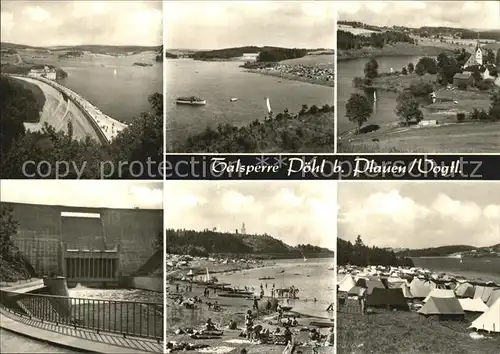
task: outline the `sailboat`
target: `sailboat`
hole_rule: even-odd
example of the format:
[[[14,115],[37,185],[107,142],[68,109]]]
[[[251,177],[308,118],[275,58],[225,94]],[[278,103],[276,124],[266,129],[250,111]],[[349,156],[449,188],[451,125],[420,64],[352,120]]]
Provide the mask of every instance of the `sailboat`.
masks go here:
[[[375,103],[377,101],[377,97],[375,89],[373,93],[373,99]]]
[[[272,113],[270,102],[270,100],[267,96],[266,98],[266,104],[269,115],[270,114]]]
[[[303,258],[305,263],[307,260],[307,258],[304,256]]]
[[[210,281],[210,278],[208,268],[206,268],[206,273],[204,281],[207,283],[211,282]]]
[[[117,71],[118,70],[114,69],[114,75],[117,75]]]

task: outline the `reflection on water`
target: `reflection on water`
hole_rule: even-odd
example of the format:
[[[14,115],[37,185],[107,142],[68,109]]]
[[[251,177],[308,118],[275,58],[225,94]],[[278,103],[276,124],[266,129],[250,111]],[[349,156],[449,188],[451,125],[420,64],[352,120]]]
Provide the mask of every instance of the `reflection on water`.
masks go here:
[[[89,288],[79,284],[74,288],[69,289],[69,297],[108,300],[116,300],[152,302],[163,302],[163,294],[161,293],[150,291],[134,289],[101,289]]]

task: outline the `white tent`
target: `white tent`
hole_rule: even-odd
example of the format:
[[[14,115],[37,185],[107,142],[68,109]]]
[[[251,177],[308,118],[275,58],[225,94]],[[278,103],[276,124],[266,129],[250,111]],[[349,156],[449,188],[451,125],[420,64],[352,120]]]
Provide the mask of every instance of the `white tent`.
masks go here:
[[[443,289],[433,289],[423,301],[423,302],[427,302],[430,297],[439,298],[454,298],[456,297],[453,290]]]
[[[353,275],[348,274],[339,284],[339,291],[346,292],[350,291],[355,285],[355,282],[352,276]]]
[[[464,299],[459,299],[459,301],[464,311],[473,312],[484,312],[488,310],[488,306],[480,299],[478,298],[474,299],[466,298],[462,298]]]
[[[473,328],[477,330],[482,330],[490,332],[495,332],[500,333],[500,299],[497,299],[494,304],[471,324],[470,328]]]

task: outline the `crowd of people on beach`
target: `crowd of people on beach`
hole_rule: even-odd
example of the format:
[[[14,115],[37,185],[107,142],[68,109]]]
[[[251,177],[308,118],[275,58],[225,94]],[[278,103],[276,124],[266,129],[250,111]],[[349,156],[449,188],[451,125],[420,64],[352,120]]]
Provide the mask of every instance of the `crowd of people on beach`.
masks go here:
[[[300,65],[280,64],[276,64],[275,66],[264,69],[270,72],[275,72],[279,73],[283,75],[292,75],[300,77],[311,80],[334,82],[334,72],[333,68],[324,68],[317,66]]]
[[[94,121],[100,128],[102,132],[108,141],[111,141],[125,126],[125,124],[114,120],[106,115],[98,108],[89,102],[86,98],[58,83],[51,80],[45,78],[39,77],[37,79],[53,87],[67,95],[70,98],[79,104],[91,117]]]

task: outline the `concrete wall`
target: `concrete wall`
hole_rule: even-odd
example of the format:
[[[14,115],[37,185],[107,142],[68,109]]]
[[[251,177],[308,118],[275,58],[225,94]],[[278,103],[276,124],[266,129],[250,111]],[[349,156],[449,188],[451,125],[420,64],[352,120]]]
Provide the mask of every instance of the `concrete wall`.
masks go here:
[[[37,271],[43,270],[47,273],[53,271],[59,273],[61,268],[60,251],[61,242],[70,243],[75,246],[84,247],[91,249],[93,245],[85,245],[84,237],[77,235],[86,235],[85,231],[75,229],[77,223],[79,228],[86,228],[86,223],[73,220],[68,226],[70,231],[64,232],[62,212],[101,213],[100,222],[102,226],[102,242],[96,239],[95,233],[98,228],[94,220],[88,231],[88,235],[93,243],[103,244],[111,248],[117,245],[120,254],[119,271],[123,276],[130,275],[146,262],[155,252],[154,245],[157,237],[163,230],[163,210],[88,208],[11,203],[2,203],[2,205],[10,205],[13,209],[14,219],[20,223],[19,233],[13,240],[26,254]],[[70,234],[79,239],[70,242]]]
[[[142,276],[138,277],[130,277],[127,282],[128,287],[136,289],[152,291],[160,292],[164,291],[163,281],[163,277]]]

